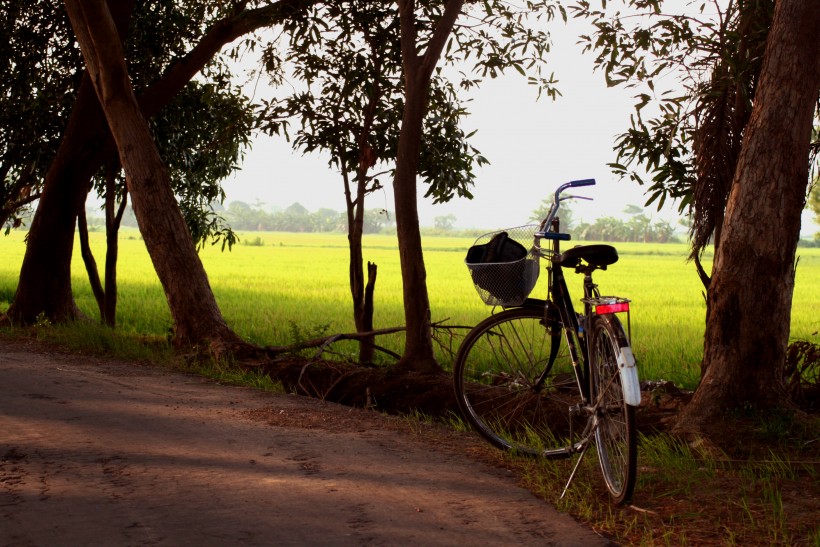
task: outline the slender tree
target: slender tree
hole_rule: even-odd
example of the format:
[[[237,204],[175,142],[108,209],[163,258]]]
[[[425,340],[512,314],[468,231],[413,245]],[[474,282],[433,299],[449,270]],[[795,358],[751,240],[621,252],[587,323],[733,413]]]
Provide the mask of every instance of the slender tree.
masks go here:
[[[330,167],[340,170],[343,182],[350,254],[349,268],[354,320],[358,332],[373,330],[373,292],[377,265],[369,263],[365,282],[362,240],[365,223],[365,197],[382,188],[380,177],[388,174],[394,167],[404,99],[398,13],[393,3],[356,1],[316,7],[317,16],[306,18],[303,28],[293,31],[287,59],[294,67],[294,75],[304,81],[307,89],[271,105],[271,131],[279,130],[283,114],[302,120],[293,145],[307,152],[321,149],[330,153]],[[470,196],[469,188],[474,178],[474,167],[486,161],[469,143],[459,121],[467,114],[452,81],[434,76],[431,80],[428,107],[423,122],[422,151],[419,158],[423,183],[439,188],[437,198],[444,199],[455,194]],[[361,340],[360,362],[372,360],[372,340]]]
[[[421,150],[423,120],[426,112],[429,83],[449,36],[464,4],[464,0],[447,0],[443,13],[433,29],[429,41],[423,49],[419,47],[416,23],[416,3],[412,0],[398,0],[400,21],[402,63],[404,74],[404,104],[401,128],[397,151],[396,168],[393,183],[402,275],[406,329],[406,345],[400,366],[420,371],[434,371],[440,369],[434,357],[431,333],[431,313],[426,283],[426,270],[424,264],[417,206],[417,178],[419,157]]]
[[[442,59],[448,64],[477,55],[473,70],[484,76],[495,77],[509,67],[526,76],[530,70],[529,81],[552,98],[557,95],[553,78],[541,78],[541,69],[550,46],[549,37],[543,30],[536,31],[525,24],[530,13],[538,20],[542,15],[549,20],[558,12],[564,15],[563,7],[547,2],[526,2],[526,6],[494,1],[467,5],[463,0],[452,0],[433,6],[411,0],[396,0],[399,10],[404,99],[393,184],[403,289],[406,330],[405,352],[397,368],[424,371],[440,370],[433,353],[430,309],[417,208],[417,178],[421,171],[420,154],[436,152],[424,146],[424,119],[430,100],[430,84]],[[425,195],[440,198],[442,189],[447,187],[445,174],[438,172],[435,183]],[[472,8],[464,14],[470,21],[455,32],[457,22],[465,7]],[[460,83],[466,90],[481,82],[464,77]]]

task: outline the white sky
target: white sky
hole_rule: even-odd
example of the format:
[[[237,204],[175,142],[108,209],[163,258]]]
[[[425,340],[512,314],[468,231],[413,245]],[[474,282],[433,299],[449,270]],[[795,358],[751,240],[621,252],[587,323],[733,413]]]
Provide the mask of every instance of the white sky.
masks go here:
[[[559,81],[558,86],[563,95],[555,101],[542,97],[537,103],[535,89],[513,71],[506,77],[485,81],[479,90],[472,92],[467,130],[478,129],[471,142],[490,161],[490,165],[478,168],[473,200],[454,198],[450,203],[435,205],[423,196],[427,186],[419,182],[419,212],[422,225],[432,225],[434,217],[450,214],[456,216],[456,227],[497,229],[527,223],[530,213],[563,182],[585,178],[596,178],[598,186],[581,189],[578,194],[593,197],[594,201],[576,201],[571,205],[576,218],[590,221],[603,216],[620,216],[627,204],[643,206],[646,201],[643,188],[627,180],[619,180],[606,165],[615,160],[613,145],[616,135],[627,130],[635,92],[621,88],[607,88],[601,72],[594,72],[592,55],[582,55],[577,40],[582,24],[571,19],[566,27],[558,21],[551,23],[553,46],[548,67]],[[228,199],[263,204],[266,209],[284,208],[297,201],[311,211],[324,207],[340,211],[345,208],[340,174],[327,168],[327,157],[317,155],[303,156],[282,139],[261,136],[254,141],[253,149],[248,151],[241,171],[224,185]],[[385,190],[369,195],[366,207],[394,210],[392,191],[386,178]],[[676,207],[668,204],[660,214],[652,204],[646,214],[676,222]],[[813,215],[807,211],[803,218],[803,235],[807,236],[820,229],[812,221]]]

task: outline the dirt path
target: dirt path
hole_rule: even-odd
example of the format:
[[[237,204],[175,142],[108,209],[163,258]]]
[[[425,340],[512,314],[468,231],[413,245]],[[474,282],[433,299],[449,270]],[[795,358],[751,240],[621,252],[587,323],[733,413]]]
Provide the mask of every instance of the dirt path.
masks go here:
[[[396,425],[396,419],[292,395],[268,394],[246,389],[219,385],[199,378],[135,364],[49,353],[35,346],[23,346],[0,340],[0,545],[487,545],[604,545],[607,541],[519,488],[505,471],[469,459],[424,435],[413,437]]]

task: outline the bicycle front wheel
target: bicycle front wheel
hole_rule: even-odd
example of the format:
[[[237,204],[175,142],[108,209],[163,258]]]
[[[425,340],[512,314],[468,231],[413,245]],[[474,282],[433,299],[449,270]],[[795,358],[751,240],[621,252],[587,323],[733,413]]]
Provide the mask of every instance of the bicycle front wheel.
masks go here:
[[[589,352],[591,362],[590,373],[592,402],[596,413],[596,421],[595,438],[598,457],[607,488],[614,502],[621,504],[630,500],[634,489],[637,465],[637,437],[635,421],[635,407],[626,403],[617,359],[622,347],[628,347],[628,342],[620,323],[614,315],[596,316],[592,324]]]
[[[581,433],[585,421],[578,411],[582,398],[566,345],[563,341],[560,321],[556,318],[545,321],[545,307],[527,307],[507,310],[486,319],[475,327],[465,338],[458,352],[454,369],[454,384],[457,400],[464,417],[483,437],[496,447],[523,454],[551,457],[566,457],[571,454],[573,433]]]

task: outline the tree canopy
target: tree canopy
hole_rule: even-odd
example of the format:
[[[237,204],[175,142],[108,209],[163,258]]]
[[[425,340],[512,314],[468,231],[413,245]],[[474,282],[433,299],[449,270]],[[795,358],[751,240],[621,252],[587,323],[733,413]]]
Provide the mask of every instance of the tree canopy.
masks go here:
[[[82,61],[64,10],[59,3],[10,0],[4,3],[4,15],[0,23],[0,227],[8,228],[19,226],[27,205],[39,197],[41,184],[56,149],[56,144],[66,125],[71,106],[75,99],[81,73]]]
[[[629,129],[616,139],[617,160],[612,166],[615,172],[641,185],[647,184],[648,204],[656,202],[659,208],[668,200],[677,200],[680,210],[692,213],[692,255],[697,256],[710,241],[719,245],[722,219],[746,124],[750,116],[775,0],[746,0],[726,3],[715,0],[701,0],[683,9],[662,0],[625,0],[601,4],[585,0],[577,4],[574,14],[591,22],[595,32],[582,38],[587,51],[594,53],[596,66],[601,69],[608,84],[626,86],[635,90],[637,100]]]

